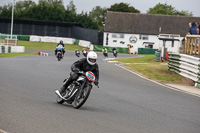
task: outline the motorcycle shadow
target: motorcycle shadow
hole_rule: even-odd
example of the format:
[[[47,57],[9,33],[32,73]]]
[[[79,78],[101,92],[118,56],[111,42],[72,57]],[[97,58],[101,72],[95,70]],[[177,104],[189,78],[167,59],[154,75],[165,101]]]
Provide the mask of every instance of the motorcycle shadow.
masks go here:
[[[93,112],[106,113],[107,112],[108,114],[108,111],[107,111],[103,109],[98,107],[88,106],[86,105],[78,109],[73,108],[72,104],[65,103],[61,104],[55,103],[57,105],[63,108],[64,107],[69,108],[67,109],[80,110],[89,112]]]

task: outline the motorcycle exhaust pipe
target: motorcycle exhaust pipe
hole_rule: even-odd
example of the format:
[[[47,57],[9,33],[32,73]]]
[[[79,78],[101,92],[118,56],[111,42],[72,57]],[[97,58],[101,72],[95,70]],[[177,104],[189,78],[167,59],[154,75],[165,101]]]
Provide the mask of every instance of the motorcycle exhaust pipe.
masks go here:
[[[55,91],[56,95],[57,95],[62,99],[66,101],[72,97],[73,95],[74,97],[74,95],[77,91],[79,89],[76,89],[70,97],[66,99],[63,97],[62,96],[58,90]]]
[[[56,89],[55,94],[58,95],[61,99],[66,100],[68,99],[65,99],[65,98],[61,96],[60,92],[57,90]]]

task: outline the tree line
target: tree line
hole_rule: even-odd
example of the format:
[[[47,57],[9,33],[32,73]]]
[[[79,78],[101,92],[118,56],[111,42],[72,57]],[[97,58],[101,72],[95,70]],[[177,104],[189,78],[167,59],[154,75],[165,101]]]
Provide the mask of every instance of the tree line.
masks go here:
[[[126,12],[136,13],[140,13],[140,11],[129,4],[121,2],[122,3],[117,3],[112,5],[108,8],[98,6],[94,7],[88,14],[87,12],[77,13],[76,8],[72,0],[69,3],[65,8],[63,1],[64,0],[39,0],[38,4],[37,4],[33,1],[19,1],[15,3],[14,18],[14,19],[33,20],[51,21],[58,22],[73,22],[80,23],[86,28],[93,29],[97,29],[101,31],[103,31],[104,27],[103,27],[105,19],[106,13],[107,11]],[[147,11],[147,14],[159,14],[172,15],[189,16],[193,16],[192,12],[186,11],[179,11],[170,5],[158,3],[155,7],[151,8]],[[0,7],[0,18],[11,18],[12,12],[12,3],[8,3],[7,5],[1,6]]]

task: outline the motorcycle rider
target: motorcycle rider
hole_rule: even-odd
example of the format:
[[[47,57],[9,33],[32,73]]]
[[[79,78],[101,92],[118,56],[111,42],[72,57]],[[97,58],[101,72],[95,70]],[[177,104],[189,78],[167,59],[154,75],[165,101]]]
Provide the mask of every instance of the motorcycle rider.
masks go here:
[[[79,57],[80,53],[80,52],[77,48],[75,51],[75,55]]]
[[[65,50],[65,45],[64,45],[62,40],[61,39],[60,43],[57,44],[55,52],[55,55],[57,55],[57,51],[58,51],[57,47],[60,45],[62,45],[63,49],[62,48],[63,56],[64,56],[65,52],[64,48]]]
[[[87,51],[84,47],[82,51],[82,52],[85,57],[87,56]]]
[[[88,53],[86,58],[83,58],[77,61],[72,64],[71,69],[72,73],[71,71],[70,76],[68,79],[67,78],[63,86],[60,90],[60,93],[63,93],[72,82],[78,78],[78,74],[76,72],[80,71],[87,72],[85,71],[90,71],[94,73],[95,77],[95,79],[94,83],[97,87],[99,83],[99,71],[98,64],[96,62],[97,58],[97,54],[93,51],[92,51],[88,52]]]
[[[112,49],[113,55],[116,54],[117,56],[117,49],[115,47]],[[114,53],[115,50],[116,53]]]
[[[117,52],[117,49],[115,47],[112,49],[112,51],[113,53],[115,49]]]
[[[103,48],[102,51],[104,56],[107,57],[108,57],[108,52],[106,48]]]

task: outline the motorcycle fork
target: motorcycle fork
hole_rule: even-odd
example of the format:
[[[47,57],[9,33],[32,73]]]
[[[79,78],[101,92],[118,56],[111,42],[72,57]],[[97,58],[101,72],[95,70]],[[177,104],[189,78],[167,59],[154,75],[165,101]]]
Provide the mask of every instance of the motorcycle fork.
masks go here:
[[[82,94],[82,91],[86,83],[86,80],[84,80],[83,83],[82,83],[80,88],[78,92],[79,94],[78,95],[79,95],[78,99],[79,99],[81,95],[80,94],[81,92]]]

